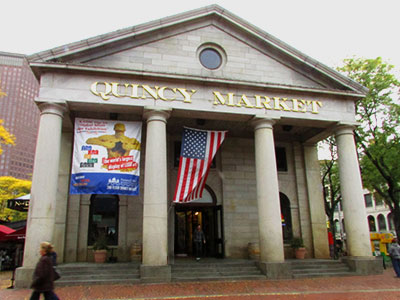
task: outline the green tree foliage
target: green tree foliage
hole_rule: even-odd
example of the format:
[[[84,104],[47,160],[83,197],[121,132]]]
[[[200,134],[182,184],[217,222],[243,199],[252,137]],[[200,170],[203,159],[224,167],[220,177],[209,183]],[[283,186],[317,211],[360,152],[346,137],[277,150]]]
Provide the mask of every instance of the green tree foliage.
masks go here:
[[[15,143],[15,139],[14,135],[11,134],[4,128],[2,119],[0,119],[0,155],[1,155],[3,151],[2,147],[2,143],[4,145],[9,145],[7,144],[14,145]],[[1,98],[7,95],[3,92],[0,87],[0,98]]]
[[[7,221],[14,221],[23,220],[27,217],[25,212],[20,212],[13,210],[7,208],[7,200],[16,198],[30,193],[31,185],[31,181],[27,180],[18,179],[13,177],[6,176],[2,176],[0,179],[0,220]]]
[[[376,191],[384,200],[392,212],[397,236],[400,236],[400,131],[400,109],[398,95],[400,84],[392,72],[394,67],[384,62],[379,57],[375,59],[345,59],[344,66],[338,69],[349,77],[358,82],[369,89],[367,96],[356,103],[356,108],[357,120],[362,124],[355,131],[356,140],[360,157],[364,187],[371,191]]]

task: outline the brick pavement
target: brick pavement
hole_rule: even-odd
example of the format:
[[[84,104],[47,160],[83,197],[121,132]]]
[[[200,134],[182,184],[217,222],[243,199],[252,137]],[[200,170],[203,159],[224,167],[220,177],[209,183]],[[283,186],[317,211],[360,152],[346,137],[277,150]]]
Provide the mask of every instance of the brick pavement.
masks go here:
[[[180,300],[195,300],[199,299],[216,300],[226,300],[283,299],[333,300],[338,299],[343,300],[350,299],[354,300],[359,299],[400,299],[400,279],[394,277],[393,269],[386,269],[382,275],[339,277],[306,279],[284,280],[225,281],[190,283],[144,284],[114,285],[100,285],[61,287],[55,289],[61,300],[115,300],[119,299]],[[29,299],[31,291],[27,289],[6,289],[10,284],[9,277],[12,273],[0,274],[0,300],[18,300]]]

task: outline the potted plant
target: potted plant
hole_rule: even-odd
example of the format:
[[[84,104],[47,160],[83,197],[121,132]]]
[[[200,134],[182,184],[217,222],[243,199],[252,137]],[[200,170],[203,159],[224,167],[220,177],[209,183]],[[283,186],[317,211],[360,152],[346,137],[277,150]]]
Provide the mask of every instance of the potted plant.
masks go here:
[[[298,259],[304,259],[305,257],[306,251],[303,241],[301,237],[293,237],[290,244],[291,244],[291,246],[294,250],[295,257]]]
[[[99,235],[95,241],[92,248],[94,252],[94,259],[96,263],[104,263],[106,260],[108,247],[107,244],[107,238],[105,234],[99,234]]]

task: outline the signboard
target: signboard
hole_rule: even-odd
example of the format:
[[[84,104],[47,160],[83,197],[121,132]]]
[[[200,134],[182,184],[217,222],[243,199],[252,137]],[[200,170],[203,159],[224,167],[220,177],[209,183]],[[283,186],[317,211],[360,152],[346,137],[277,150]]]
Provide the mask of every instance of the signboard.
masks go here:
[[[137,122],[103,120],[75,118],[74,145],[71,176],[70,194],[106,194],[139,195],[139,170],[141,139],[141,134],[142,122]]]
[[[29,208],[29,199],[11,199],[7,201],[7,208],[23,212],[27,212]]]

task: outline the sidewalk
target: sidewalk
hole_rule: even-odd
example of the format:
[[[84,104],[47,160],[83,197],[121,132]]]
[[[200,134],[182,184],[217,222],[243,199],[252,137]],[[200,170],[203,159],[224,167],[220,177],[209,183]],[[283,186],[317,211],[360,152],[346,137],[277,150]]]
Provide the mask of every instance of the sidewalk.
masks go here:
[[[280,299],[297,299],[330,300],[337,299],[343,300],[350,299],[354,300],[359,299],[400,299],[400,279],[394,277],[394,271],[389,267],[382,275],[339,277],[286,280],[226,281],[190,283],[146,284],[122,285],[103,285],[81,286],[61,287],[55,289],[61,300],[94,300],[139,299],[160,300],[164,299],[189,300],[205,299],[210,300],[225,300]],[[7,289],[10,283],[11,272],[0,272],[0,300],[18,300],[29,299],[32,290],[26,289]]]

